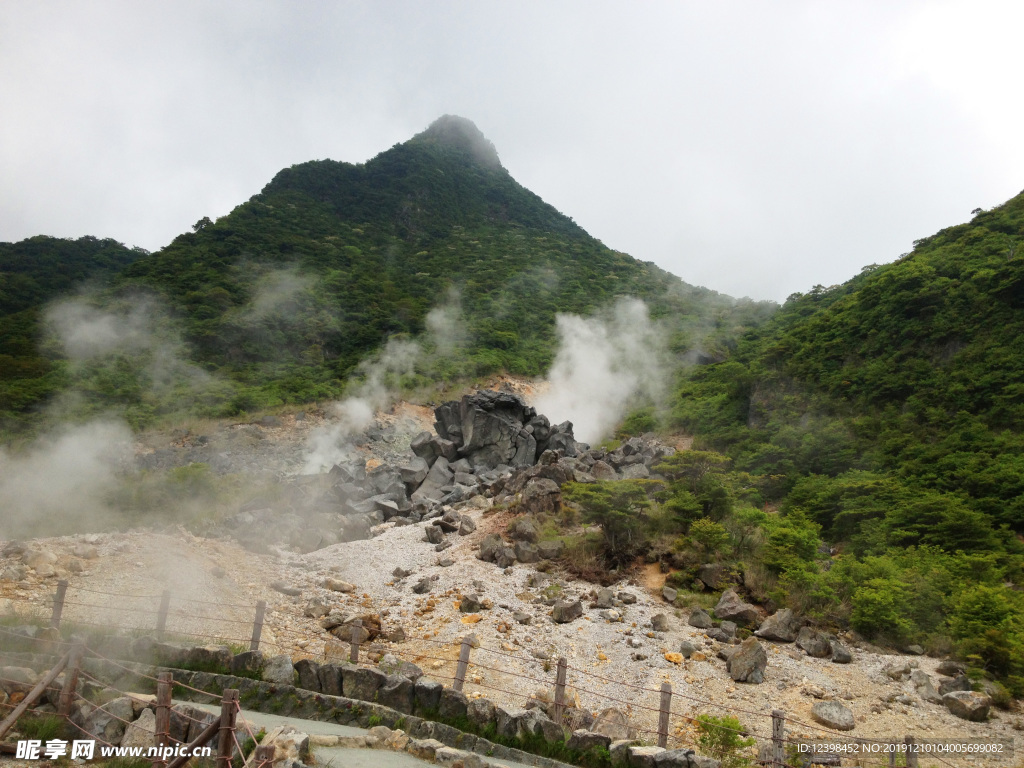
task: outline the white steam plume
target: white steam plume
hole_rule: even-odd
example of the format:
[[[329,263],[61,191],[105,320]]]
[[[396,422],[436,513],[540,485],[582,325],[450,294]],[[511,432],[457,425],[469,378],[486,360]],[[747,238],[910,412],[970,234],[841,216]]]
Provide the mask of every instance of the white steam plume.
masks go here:
[[[307,443],[307,457],[302,473],[308,474],[321,472],[350,456],[352,449],[352,438],[373,423],[376,412],[390,404],[396,383],[402,376],[411,375],[421,354],[420,346],[415,342],[404,340],[390,340],[380,354],[360,365],[364,378],[353,395],[330,406],[337,420],[311,433]]]
[[[36,441],[22,453],[15,456],[0,448],[0,538],[20,536],[46,530],[81,530],[104,522],[107,512],[106,495],[115,485],[119,464],[130,460],[132,436],[127,426],[120,421],[98,420],[82,425],[65,427]]]
[[[255,294],[243,313],[243,319],[252,322],[259,322],[275,316],[293,317],[303,309],[303,301],[315,285],[315,281],[312,276],[301,273],[295,266],[271,270],[260,281]]]
[[[185,345],[168,314],[156,299],[148,296],[130,296],[106,307],[98,307],[90,296],[84,296],[58,301],[49,306],[46,313],[46,321],[51,335],[76,367],[117,355],[125,355],[142,364],[146,380],[143,384],[157,395],[165,395],[176,390],[188,400],[188,395],[197,395],[215,383],[210,375],[188,359]]]
[[[642,398],[658,401],[664,392],[667,367],[665,363],[666,345],[660,330],[651,320],[645,303],[636,298],[619,300],[607,316],[584,318],[574,315],[558,315],[557,322],[559,344],[555,360],[548,374],[549,389],[537,398],[536,408],[554,423],[569,419],[573,423],[576,439],[593,444],[607,437],[637,399]]]
[[[354,437],[373,424],[377,412],[388,407],[395,398],[400,378],[413,374],[417,366],[428,367],[457,353],[467,338],[458,292],[453,289],[448,294],[444,303],[430,310],[426,318],[426,330],[423,347],[415,341],[391,339],[379,354],[363,362],[359,367],[363,378],[351,396],[330,406],[337,420],[311,434],[307,442],[307,458],[302,471],[306,474],[323,472],[335,464],[352,456]]]

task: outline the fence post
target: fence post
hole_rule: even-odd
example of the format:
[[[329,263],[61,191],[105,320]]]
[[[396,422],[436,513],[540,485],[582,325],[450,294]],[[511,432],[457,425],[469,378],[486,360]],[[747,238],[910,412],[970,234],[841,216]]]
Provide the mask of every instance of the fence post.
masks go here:
[[[65,677],[58,701],[58,716],[67,717],[70,713],[72,704],[77,687],[82,658],[84,653],[84,646],[79,642],[72,649],[68,664],[64,673]]]
[[[275,748],[272,744],[265,746],[258,746],[256,749],[252,768],[265,768],[272,763],[275,755]]]
[[[905,736],[906,754],[906,758],[905,762],[906,768],[918,768],[918,755],[916,749],[915,737],[909,734]]]
[[[235,689],[225,689],[223,693],[219,732],[218,737],[217,768],[231,768],[231,761],[234,744],[233,730],[234,731],[239,701],[239,691]]]
[[[672,687],[670,682],[664,681],[661,686],[660,708],[658,730],[658,744],[662,749],[667,748],[668,731],[672,692]]]
[[[0,741],[13,726],[21,715],[36,702],[64,669],[70,660],[70,650],[58,662],[36,685],[8,715],[0,724]]]
[[[158,750],[170,743],[170,720],[172,701],[172,690],[173,678],[171,672],[164,672],[159,675],[156,695],[155,710],[154,745]],[[158,752],[157,756],[153,763],[154,768],[161,768],[168,763],[162,756],[162,752]]]
[[[57,589],[55,593],[50,627],[55,629],[59,629],[68,584],[67,580],[62,579],[58,581]]]
[[[170,591],[165,590],[162,594],[158,614],[156,628],[156,633],[158,638],[162,638],[165,630],[171,595]]]
[[[453,689],[460,692],[462,691],[470,658],[471,646],[468,637],[464,637],[462,640],[455,678],[453,682]]]
[[[771,715],[772,717],[772,759],[774,768],[782,768],[785,763],[785,754],[784,750],[785,736],[785,713],[781,710],[773,710]]]
[[[363,637],[362,619],[355,619],[351,624],[350,651],[350,663],[357,664],[359,657],[359,650]]]
[[[896,768],[896,743],[894,742],[889,744],[890,750],[889,749],[888,762],[890,768]]]
[[[560,657],[557,663],[556,677],[554,697],[554,721],[561,726],[563,723],[563,719],[565,708],[565,696],[567,669],[567,661],[565,657]]]
[[[264,620],[266,605],[266,601],[260,600],[256,606],[256,612],[250,644],[250,651],[256,651],[259,647]]]

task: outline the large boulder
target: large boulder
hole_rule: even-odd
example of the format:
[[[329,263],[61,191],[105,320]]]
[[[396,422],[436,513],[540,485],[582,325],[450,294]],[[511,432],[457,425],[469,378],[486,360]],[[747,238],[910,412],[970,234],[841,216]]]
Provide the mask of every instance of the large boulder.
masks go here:
[[[516,541],[514,547],[514,553],[517,560],[522,563],[530,563],[539,561],[540,557],[537,545],[524,541]]]
[[[747,682],[757,684],[762,683],[764,679],[764,672],[767,665],[767,654],[759,642],[753,637],[748,637],[736,649],[729,658],[726,665],[727,671],[732,679],[738,682]]]
[[[348,698],[371,702],[375,701],[378,690],[386,683],[388,676],[376,669],[353,666],[344,666],[343,671],[343,695]]]
[[[555,623],[568,623],[582,616],[583,614],[583,607],[581,601],[577,600],[572,602],[566,601],[559,601],[555,603],[552,613],[552,618]]]
[[[751,604],[741,600],[735,590],[730,589],[724,592],[714,610],[715,615],[720,619],[733,621],[743,625],[754,625],[758,622],[760,615],[757,608]]]
[[[585,729],[578,729],[573,731],[567,743],[568,749],[586,752],[596,748],[600,748],[607,749],[612,740],[605,734],[595,733]]]
[[[925,672],[919,669],[914,669],[911,674],[911,681],[921,699],[929,703],[942,704],[943,698],[934,687],[931,677]]]
[[[625,713],[615,707],[610,707],[599,712],[595,719],[590,731],[607,737],[612,741],[624,740],[630,738],[628,717]]]
[[[970,680],[965,674],[961,674],[955,677],[949,677],[940,679],[938,693],[942,696],[948,693],[960,691],[972,691],[972,686]]]
[[[388,707],[404,714],[411,714],[414,704],[414,682],[405,676],[393,674],[387,676],[384,682],[377,691],[377,701],[382,705]]]
[[[125,695],[107,703],[101,708],[94,709],[86,718],[84,728],[91,735],[107,743],[118,745],[125,733],[126,727],[132,720],[134,716],[133,700]]]
[[[946,707],[953,715],[962,719],[974,722],[982,722],[987,720],[991,703],[990,697],[974,691],[953,691],[942,696],[942,701]]]
[[[318,692],[322,692],[319,671],[320,667],[319,663],[311,659],[301,659],[294,665],[298,678],[298,687],[303,689]]]
[[[481,730],[483,730],[495,722],[495,704],[488,699],[481,697],[482,698],[473,699],[468,702],[467,711],[467,719]]]
[[[530,514],[536,514],[557,512],[561,503],[561,498],[559,486],[554,480],[542,477],[535,477],[528,482],[521,493],[519,508]]]
[[[851,663],[853,659],[852,654],[848,648],[836,640],[830,640],[832,663],[843,664],[847,664]]]
[[[561,540],[553,540],[551,541],[545,541],[537,543],[538,554],[541,559],[546,560],[552,560],[561,557],[565,550],[565,543]]]
[[[803,622],[791,609],[781,609],[764,620],[754,634],[761,638],[772,641],[789,643],[795,640]]]
[[[809,627],[803,627],[799,632],[796,639],[796,645],[803,650],[810,656],[817,658],[827,658],[831,653],[831,646],[829,638],[824,634]]]
[[[422,457],[416,456],[398,467],[399,472],[406,489],[410,493],[414,492],[426,478],[429,472],[430,464]]]
[[[435,428],[439,436],[452,441],[459,449],[459,453],[474,466],[481,465],[492,468],[501,465],[514,466],[529,466],[535,463],[538,453],[538,447],[533,428],[526,429],[537,413],[517,396],[508,393],[481,390],[458,401],[447,402],[435,410]]]
[[[424,678],[420,678],[415,681],[414,688],[414,695],[415,711],[422,713],[436,712],[439,708],[441,695],[443,688],[442,684],[438,682]]]
[[[295,685],[295,667],[292,666],[292,657],[285,653],[280,655],[272,656],[266,660],[266,664],[263,667],[263,678],[266,682],[278,685]]]
[[[518,541],[524,541],[532,543],[536,543],[539,537],[539,529],[532,516],[523,516],[512,521],[507,528],[507,531],[513,540]]]
[[[697,607],[691,612],[688,621],[689,625],[699,629],[710,629],[713,625],[713,621],[705,609]]]
[[[853,730],[855,726],[855,720],[852,711],[837,701],[823,701],[814,704],[811,710],[811,716],[817,722],[831,729],[843,731]]]
[[[448,460],[439,456],[434,462],[422,483],[411,496],[412,503],[417,503],[431,501],[440,501],[444,496],[442,489],[452,484],[454,473],[450,470]]]
[[[504,541],[499,534],[491,533],[482,539],[479,546],[480,550],[478,557],[485,562],[494,562],[497,554],[505,545]]]
[[[710,589],[715,590],[721,590],[732,584],[736,583],[736,576],[732,569],[727,565],[723,563],[708,563],[700,567],[697,572],[697,579]]]
[[[128,726],[119,746],[124,747],[149,749],[154,743],[154,737],[156,729],[155,714],[152,710],[143,709],[138,719]]]

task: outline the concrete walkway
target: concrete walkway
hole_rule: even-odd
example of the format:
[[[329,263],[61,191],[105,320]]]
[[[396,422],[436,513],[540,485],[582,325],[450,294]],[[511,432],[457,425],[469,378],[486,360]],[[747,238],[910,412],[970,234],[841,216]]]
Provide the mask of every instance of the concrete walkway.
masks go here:
[[[339,768],[419,768],[434,764],[418,759],[407,753],[381,749],[364,749],[318,746],[312,745],[311,750],[317,765]],[[347,737],[368,735],[368,730],[336,723],[296,718],[242,709],[239,717],[249,723],[255,733],[261,729],[269,731],[279,726],[288,725],[306,734]],[[518,762],[481,758],[492,765],[510,768],[534,768]],[[219,715],[221,706],[174,700],[175,704],[186,704]]]

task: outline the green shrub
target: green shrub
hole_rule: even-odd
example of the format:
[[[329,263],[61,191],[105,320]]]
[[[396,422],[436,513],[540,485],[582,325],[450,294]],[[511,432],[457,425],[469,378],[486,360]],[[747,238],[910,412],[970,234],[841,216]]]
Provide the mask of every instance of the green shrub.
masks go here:
[[[697,727],[698,733],[697,746],[700,753],[720,761],[723,768],[745,768],[754,762],[749,753],[749,748],[756,743],[755,738],[746,738],[744,728],[738,719],[728,715],[720,717],[706,714],[697,716]]]

